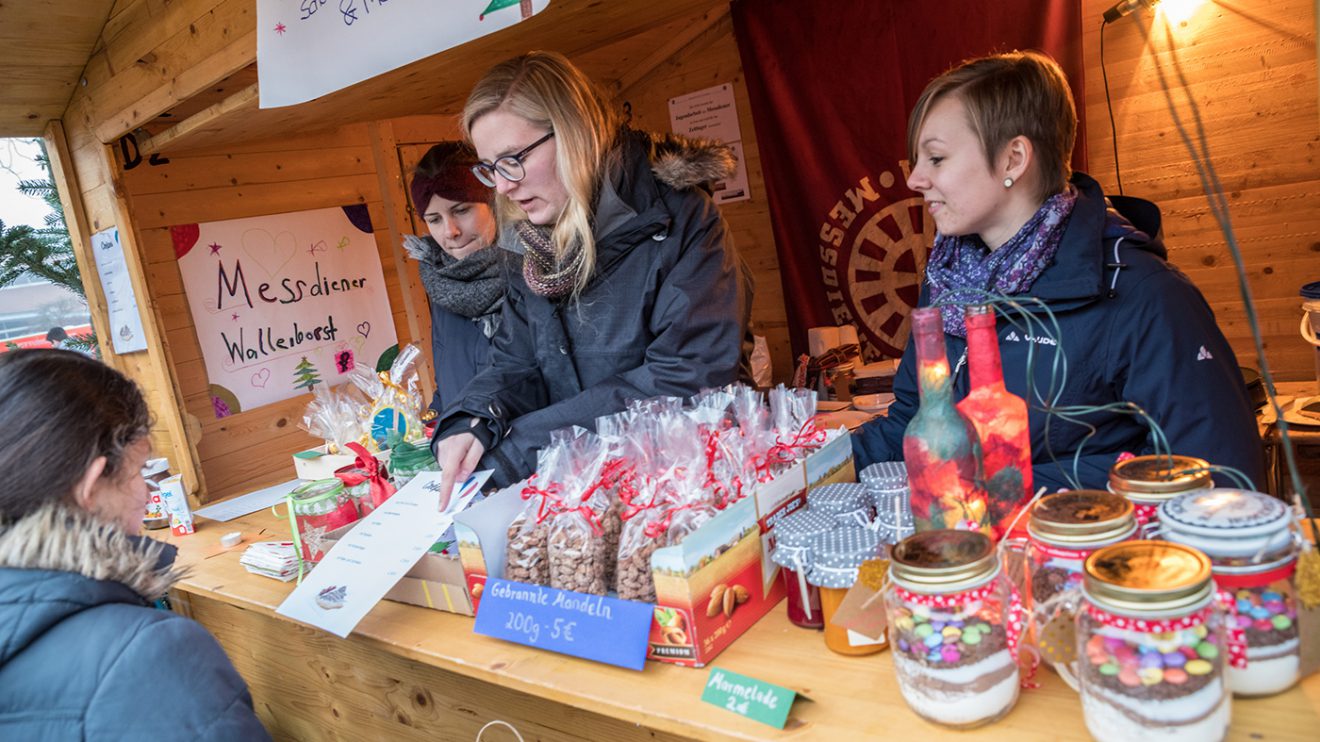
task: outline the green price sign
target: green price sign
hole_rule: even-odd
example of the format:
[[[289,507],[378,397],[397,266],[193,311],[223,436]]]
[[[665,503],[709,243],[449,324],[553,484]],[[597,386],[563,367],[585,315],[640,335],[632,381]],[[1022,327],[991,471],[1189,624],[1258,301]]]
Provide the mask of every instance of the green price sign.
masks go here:
[[[791,706],[796,695],[795,691],[717,667],[712,667],[701,700],[778,729],[783,729]]]

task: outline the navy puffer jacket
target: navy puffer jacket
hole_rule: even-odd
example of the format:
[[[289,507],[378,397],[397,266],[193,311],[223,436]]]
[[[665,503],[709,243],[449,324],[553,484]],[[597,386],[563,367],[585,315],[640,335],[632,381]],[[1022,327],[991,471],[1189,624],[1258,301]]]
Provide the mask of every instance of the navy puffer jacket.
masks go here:
[[[1160,425],[1174,452],[1242,470],[1258,487],[1264,484],[1262,446],[1238,363],[1203,296],[1188,278],[1167,262],[1167,253],[1161,240],[1158,208],[1138,199],[1117,200],[1148,233],[1141,231],[1109,204],[1096,181],[1078,172],[1071,181],[1080,193],[1056,256],[1027,294],[1045,301],[1059,322],[1059,345],[1067,359],[1066,383],[1056,404],[1099,406],[1126,400],[1138,404]],[[1083,487],[1105,489],[1108,470],[1121,452],[1152,453],[1147,427],[1131,415],[1100,411],[1081,417],[1088,426],[1047,416],[1033,409],[1029,412],[1034,482],[1052,490],[1071,486],[1071,476]],[[859,468],[875,461],[902,460],[902,437],[919,404],[913,343],[909,343],[893,385],[896,398],[886,417],[866,424],[853,439]],[[1031,368],[1037,391],[1050,389],[1056,339],[1015,329],[1001,314],[998,329],[1006,388],[1028,399],[1028,350],[1035,349]],[[946,347],[954,375],[954,397],[959,400],[969,392],[965,339],[946,335]],[[929,304],[928,288],[923,287],[919,305]]]
[[[81,514],[50,506],[10,525],[0,526],[0,740],[262,740],[270,738],[255,715],[247,687],[215,639],[198,622],[155,607],[148,601],[164,594],[176,576],[170,570],[175,548],[140,537],[128,537]]]

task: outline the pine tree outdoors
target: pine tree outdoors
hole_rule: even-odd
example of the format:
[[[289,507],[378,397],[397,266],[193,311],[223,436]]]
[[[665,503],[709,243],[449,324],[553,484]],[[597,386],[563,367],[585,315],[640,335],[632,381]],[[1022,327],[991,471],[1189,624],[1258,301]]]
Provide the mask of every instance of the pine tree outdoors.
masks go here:
[[[51,212],[44,217],[44,226],[7,225],[0,219],[0,288],[10,285],[23,276],[29,274],[45,279],[72,292],[85,303],[86,299],[85,291],[78,269],[59,194],[50,169],[50,162],[44,140],[34,139],[41,152],[35,159],[45,172],[45,179],[20,179],[18,187],[19,193],[45,201]],[[97,343],[94,333],[70,337],[63,346],[91,353],[97,353]]]

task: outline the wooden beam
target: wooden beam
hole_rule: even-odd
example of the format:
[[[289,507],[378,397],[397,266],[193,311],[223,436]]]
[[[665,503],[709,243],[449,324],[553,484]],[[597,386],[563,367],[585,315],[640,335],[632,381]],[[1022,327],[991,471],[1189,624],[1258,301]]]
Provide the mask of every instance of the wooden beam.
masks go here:
[[[622,74],[614,84],[613,89],[618,97],[623,97],[631,90],[666,62],[674,57],[702,37],[728,16],[729,10],[729,3],[723,3],[705,12],[689,27],[658,48],[631,69]]]
[[[146,156],[164,151],[166,147],[178,144],[205,130],[223,128],[223,122],[240,113],[257,111],[259,97],[258,84],[252,84],[244,89],[182,121],[174,126],[138,144],[142,155]]]

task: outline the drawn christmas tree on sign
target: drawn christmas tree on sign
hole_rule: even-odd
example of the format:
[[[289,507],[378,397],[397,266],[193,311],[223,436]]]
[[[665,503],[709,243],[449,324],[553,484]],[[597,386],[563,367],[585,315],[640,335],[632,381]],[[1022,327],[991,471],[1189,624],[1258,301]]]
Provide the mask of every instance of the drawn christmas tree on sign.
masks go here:
[[[297,381],[294,388],[303,388],[309,391],[317,384],[322,383],[316,368],[304,355],[294,370],[294,374]]]
[[[479,15],[479,20],[484,20],[485,16],[494,11],[515,5],[520,7],[522,19],[527,19],[533,16],[532,0],[492,0],[484,11]]]

